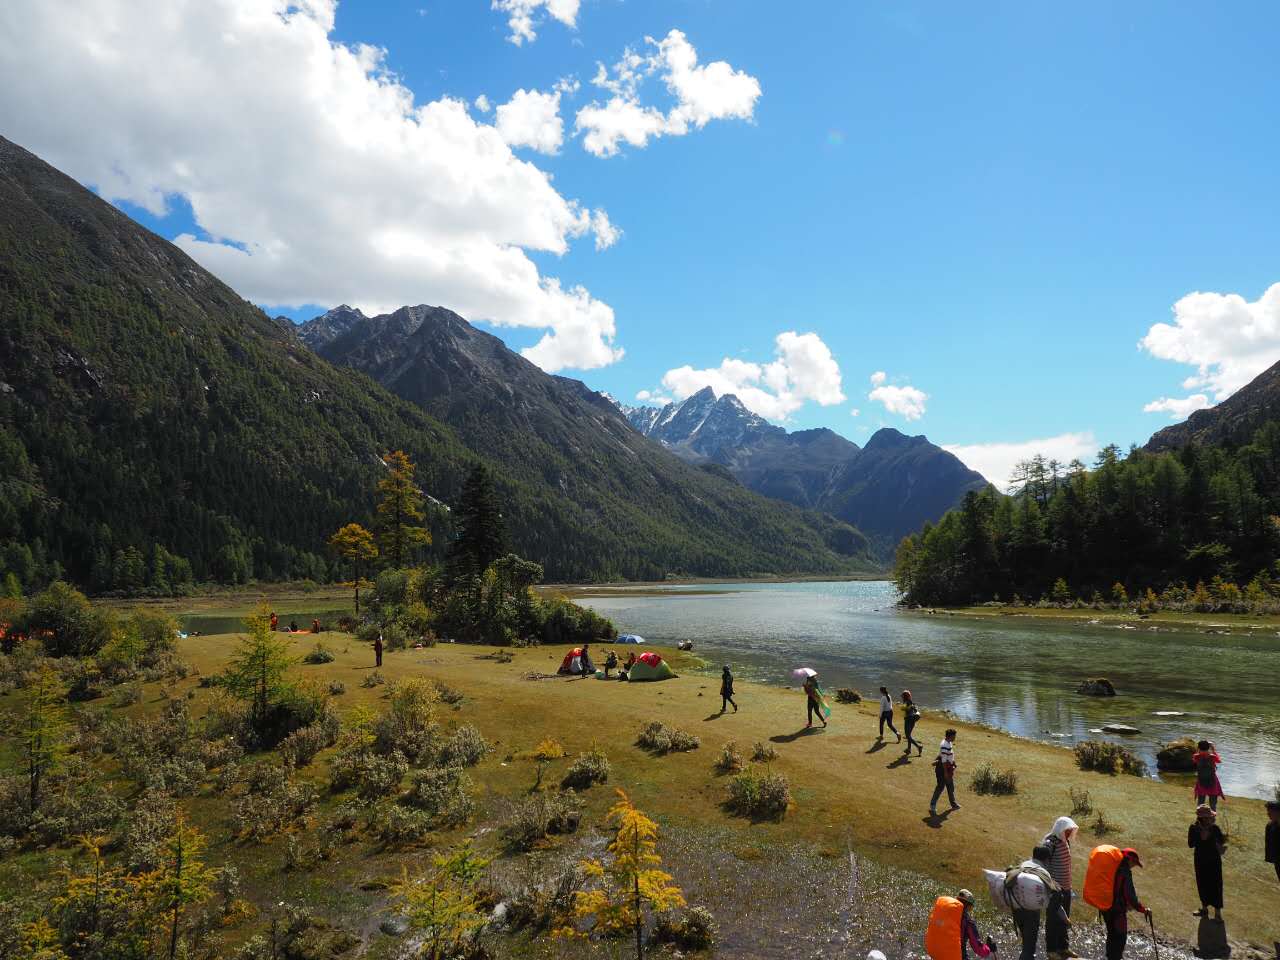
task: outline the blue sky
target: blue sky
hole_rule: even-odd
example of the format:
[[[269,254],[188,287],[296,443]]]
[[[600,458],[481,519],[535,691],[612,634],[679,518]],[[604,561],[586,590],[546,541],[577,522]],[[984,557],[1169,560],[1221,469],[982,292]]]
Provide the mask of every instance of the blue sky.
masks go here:
[[[536,358],[591,357],[562,371],[630,402],[642,391],[670,397],[708,380],[726,358],[759,365],[760,409],[795,427],[829,426],[860,443],[882,423],[968,449],[966,458],[992,472],[1034,440],[1053,453],[1142,441],[1177,414],[1221,399],[1280,355],[1280,293],[1259,301],[1280,278],[1280,124],[1279,7],[1273,4],[1107,3],[1068,4],[814,3],[800,7],[735,0],[582,0],[567,26],[531,0],[534,37],[511,43],[510,12],[481,1],[313,2],[327,43],[386,50],[370,77],[392,77],[417,105],[460,99],[476,125],[496,122],[474,102],[507,103],[519,88],[549,96],[559,81],[563,134],[553,154],[512,144],[513,160],[550,177],[494,202],[543,212],[512,225],[491,209],[442,232],[388,240],[350,211],[379,208],[378,182],[314,174],[317,187],[351,184],[347,213],[302,218],[310,159],[290,159],[289,148],[310,136],[290,101],[309,94],[267,75],[309,48],[262,26],[263,102],[228,89],[209,112],[242,122],[245,141],[284,142],[239,170],[133,75],[80,73],[84,83],[130,90],[98,108],[114,123],[112,135],[75,142],[44,117],[21,115],[8,135],[50,158],[168,237],[192,236],[188,250],[271,311],[305,318],[341,299],[375,308],[407,300],[485,311],[485,271],[461,289],[449,271],[476,250],[460,236],[520,247],[538,275],[589,291],[590,303],[565,320],[531,294],[492,300],[497,332],[515,348],[533,348],[552,328],[561,338],[611,308],[613,330],[589,350],[542,348]],[[710,90],[705,124],[594,156],[574,128],[579,111],[612,95],[591,80],[632,48],[650,71],[627,97],[669,121],[684,102],[664,84],[671,64],[644,38],[667,39],[675,29],[704,65],[725,60],[738,85],[720,100]],[[382,276],[376,259],[351,255],[348,296],[342,255],[319,252],[266,273],[213,246],[222,239],[259,251],[347,222],[353,251],[370,235],[380,256],[440,241],[463,252],[435,271]],[[225,51],[178,27],[174,36],[103,32],[96,44],[211,45],[210,60],[231,56],[219,77],[253,75],[255,53]],[[11,24],[43,38],[45,55],[75,45],[76,35],[22,0]],[[568,226],[559,198],[605,214],[620,238],[603,250],[609,230]],[[838,368],[838,381],[814,340],[777,367],[776,337],[812,333]],[[349,122],[343,130],[376,156],[384,130]],[[342,99],[343,72],[312,80],[316,95]],[[216,0],[198,16],[209,23],[252,0]],[[422,208],[452,223],[473,213],[433,200]],[[0,53],[0,71],[37,71],[10,53]],[[75,78],[47,97],[75,99]],[[105,0],[77,0],[89,19]],[[474,185],[491,194],[507,173]],[[748,80],[760,95],[741,98]]]

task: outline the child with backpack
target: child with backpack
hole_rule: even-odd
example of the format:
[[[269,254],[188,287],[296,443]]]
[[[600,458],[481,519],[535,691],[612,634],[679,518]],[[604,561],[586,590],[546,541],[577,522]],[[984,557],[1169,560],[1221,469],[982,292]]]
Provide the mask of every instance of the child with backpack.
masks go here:
[[[1212,742],[1201,739],[1197,745],[1197,752],[1193,753],[1192,760],[1196,774],[1196,782],[1194,790],[1194,796],[1197,808],[1206,802],[1216,812],[1219,798],[1224,795],[1216,770],[1221,761]]]

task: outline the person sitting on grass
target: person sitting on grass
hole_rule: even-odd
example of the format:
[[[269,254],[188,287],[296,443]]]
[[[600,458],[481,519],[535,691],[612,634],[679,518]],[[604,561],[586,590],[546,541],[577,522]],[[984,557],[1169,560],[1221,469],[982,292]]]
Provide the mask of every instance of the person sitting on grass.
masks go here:
[[[1196,771],[1196,782],[1194,790],[1194,796],[1197,806],[1207,802],[1212,809],[1216,810],[1219,799],[1223,793],[1216,770],[1221,761],[1213,743],[1207,740],[1199,740],[1196,751],[1191,758]]]
[[[604,664],[604,678],[609,680],[609,674],[611,669],[616,669],[618,665],[618,659],[613,650],[608,650]]]

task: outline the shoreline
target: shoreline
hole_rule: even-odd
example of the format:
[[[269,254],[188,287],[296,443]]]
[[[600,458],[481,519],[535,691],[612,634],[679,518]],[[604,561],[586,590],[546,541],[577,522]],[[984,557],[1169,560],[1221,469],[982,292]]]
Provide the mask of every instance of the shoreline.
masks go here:
[[[941,616],[958,617],[973,620],[1005,621],[1023,619],[1034,622],[1089,626],[1128,627],[1135,629],[1159,628],[1172,630],[1181,629],[1193,632],[1228,632],[1232,629],[1280,632],[1280,614],[1190,613],[1162,611],[1147,615],[1117,610],[1073,609],[999,606],[935,607],[898,607],[894,612],[917,617]]]

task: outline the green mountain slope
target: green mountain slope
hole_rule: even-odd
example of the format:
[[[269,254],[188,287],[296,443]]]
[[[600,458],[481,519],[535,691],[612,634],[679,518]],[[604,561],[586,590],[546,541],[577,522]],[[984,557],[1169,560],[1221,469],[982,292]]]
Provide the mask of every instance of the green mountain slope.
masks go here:
[[[452,502],[477,455],[446,425],[352,370],[334,367],[167,242],[21,148],[0,138],[0,576],[12,571],[27,587],[63,573],[95,589],[138,588],[164,566],[161,581],[182,571],[167,555],[184,557],[196,578],[236,581],[329,574],[323,542],[341,521],[368,520],[383,452],[401,447],[415,460],[423,489],[444,503]],[[769,503],[728,481],[699,472],[659,474],[635,491],[623,485],[588,498],[569,490],[580,451],[565,449],[560,480],[538,468],[539,450],[514,464],[494,456],[514,547],[558,578],[843,571],[858,564],[857,533],[834,520]],[[481,453],[496,453],[505,425],[487,420],[496,437]],[[437,552],[447,537],[442,512],[435,518]]]

